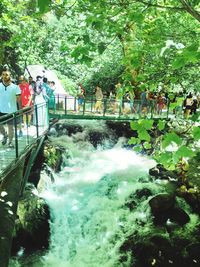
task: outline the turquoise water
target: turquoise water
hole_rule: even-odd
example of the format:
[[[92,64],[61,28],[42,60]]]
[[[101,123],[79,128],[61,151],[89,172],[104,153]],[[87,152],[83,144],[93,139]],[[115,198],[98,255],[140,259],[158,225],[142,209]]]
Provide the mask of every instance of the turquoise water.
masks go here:
[[[153,232],[158,233],[158,229],[154,225],[152,221],[152,217],[148,203],[149,198],[141,198],[137,204],[132,212],[126,205],[127,200],[131,194],[134,195],[137,190],[144,188],[150,189],[153,194],[159,193],[165,191],[164,182],[160,181],[156,183],[149,180],[148,174],[148,170],[156,165],[152,159],[138,155],[131,150],[127,150],[123,148],[124,138],[120,139],[113,148],[109,148],[108,141],[96,149],[87,141],[87,134],[85,130],[83,133],[78,133],[70,137],[64,136],[57,138],[53,138],[52,142],[60,144],[65,147],[66,151],[64,157],[64,162],[62,170],[59,174],[54,175],[56,183],[52,184],[47,181],[41,190],[40,195],[45,198],[50,208],[51,216],[51,234],[50,247],[49,251],[25,257],[22,250],[17,260],[10,262],[10,267],[103,267],[130,267],[130,261],[129,256],[123,264],[120,261],[119,248],[131,234],[135,231],[139,232],[141,240]],[[194,215],[191,224],[197,222],[198,218]]]

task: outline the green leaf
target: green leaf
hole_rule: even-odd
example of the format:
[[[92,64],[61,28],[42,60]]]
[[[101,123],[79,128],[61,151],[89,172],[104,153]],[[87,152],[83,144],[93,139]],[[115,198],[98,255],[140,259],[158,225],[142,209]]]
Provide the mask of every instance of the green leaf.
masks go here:
[[[140,74],[136,77],[136,81],[139,82],[144,81],[146,78],[144,75]]]
[[[195,122],[196,121],[198,121],[200,116],[200,112],[197,112],[195,115],[194,113],[190,119]]]
[[[146,130],[140,130],[142,131],[138,131],[138,137],[140,140],[149,141],[150,141],[151,137],[150,139],[150,136]]]
[[[87,43],[85,44],[90,43],[90,38],[88,34],[84,34],[86,35],[83,35],[83,39],[84,43]]]
[[[106,46],[106,45],[102,42],[98,44],[98,50],[99,54],[103,54],[104,50],[105,52]]]
[[[131,59],[131,63],[132,67],[136,68],[140,67],[141,63],[141,59],[137,57]]]
[[[198,51],[199,45],[199,43],[193,43],[193,44],[185,49],[183,50],[186,51],[190,51],[191,52]]]
[[[134,151],[139,153],[140,152],[142,151],[142,147],[138,145],[139,146],[135,146],[133,149]]]
[[[195,154],[192,150],[185,146],[181,146],[175,153],[176,157],[177,155],[179,159],[183,158],[184,157],[191,157],[195,156]]]
[[[161,163],[166,169],[170,170],[174,170],[176,165],[175,164],[173,160],[173,153],[171,152],[165,152],[163,153],[157,157],[156,158],[157,162]]]
[[[138,129],[138,123],[134,121],[131,121],[130,123],[131,129],[135,131],[136,130]]]
[[[150,119],[143,119],[142,122],[142,126],[147,130],[153,129],[152,128],[154,121]]]
[[[172,64],[172,68],[174,69],[178,69],[184,66],[185,66],[186,62],[186,59],[183,57],[179,57],[175,58],[175,59]]]
[[[134,144],[133,145],[138,143],[138,138],[133,137],[132,136],[130,140],[129,138],[128,144],[130,145]]]
[[[156,156],[157,161],[164,165],[164,166],[168,165],[172,163],[172,152],[165,152],[161,154],[157,157]]]
[[[146,142],[144,144],[144,148],[147,149],[151,149],[152,145],[150,143]]]
[[[135,11],[134,13],[129,14],[129,19],[130,17],[131,21],[134,21],[140,24],[141,23],[142,23],[144,19],[144,15],[141,13],[139,13]]]
[[[159,120],[158,124],[158,128],[161,132],[165,127],[166,122],[161,120]]]
[[[83,54],[81,58],[81,63],[85,63],[87,66],[91,66],[91,65],[93,58],[92,58],[88,56]]]
[[[49,10],[49,6],[51,2],[50,0],[38,0],[38,5],[40,13],[44,13],[48,11]]]
[[[176,83],[178,81],[178,77],[170,77],[170,79],[172,83]]]
[[[164,139],[162,143],[163,148],[165,148],[171,144],[173,142],[177,144],[177,145],[181,145],[182,141],[181,139],[176,133],[172,132],[173,133],[169,133],[164,136]]]
[[[200,139],[200,127],[193,127],[193,133],[192,131],[194,139],[195,141],[196,139],[196,141]]]

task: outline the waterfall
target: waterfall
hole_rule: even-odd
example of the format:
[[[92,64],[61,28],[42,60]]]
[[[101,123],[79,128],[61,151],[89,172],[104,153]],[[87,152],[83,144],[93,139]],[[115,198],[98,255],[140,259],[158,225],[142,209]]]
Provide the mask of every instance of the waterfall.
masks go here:
[[[156,164],[153,160],[138,155],[131,150],[120,147],[121,141],[113,148],[106,148],[100,145],[96,150],[86,141],[82,141],[79,133],[71,137],[66,137],[66,159],[62,170],[55,179],[55,183],[50,185],[46,191],[42,192],[42,196],[46,199],[51,211],[51,235],[50,250],[44,257],[44,266],[73,267],[86,267],[115,266],[119,266],[119,255],[118,251],[120,246],[127,236],[133,231],[134,221],[139,219],[146,220],[151,218],[148,205],[143,205],[136,209],[134,213],[130,213],[129,209],[124,207],[124,204],[129,195],[142,187],[142,183],[145,182],[147,187],[153,186],[148,182],[148,170]],[[79,139],[78,143],[73,141]],[[59,143],[59,137],[56,141]]]

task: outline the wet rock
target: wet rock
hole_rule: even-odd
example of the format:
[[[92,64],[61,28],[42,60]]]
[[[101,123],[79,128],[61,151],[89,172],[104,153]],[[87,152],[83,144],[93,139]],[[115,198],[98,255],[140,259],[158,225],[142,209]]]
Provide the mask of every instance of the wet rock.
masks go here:
[[[154,167],[150,169],[149,172],[150,175],[155,177],[159,177],[160,173],[159,169],[156,167]]]
[[[63,122],[61,123],[56,123],[54,126],[55,129],[58,135],[56,136],[66,135],[71,136],[71,135],[76,133],[78,132],[82,132],[83,130],[82,126],[79,125],[79,124],[72,122],[67,122],[69,123]]]
[[[159,194],[150,199],[149,204],[151,208],[152,212],[154,215],[165,212],[166,211],[173,207],[175,203],[175,196],[173,194],[169,194],[163,193],[164,194]]]
[[[199,264],[195,266],[200,266],[200,243],[198,242],[199,243],[194,243],[190,244],[186,247],[187,257],[188,258],[187,261],[189,261],[197,264]]]
[[[137,205],[136,201],[130,198],[131,199],[129,199],[125,202],[124,206],[129,208],[130,210],[131,211],[135,209]]]
[[[55,128],[53,127],[49,130],[48,135],[50,136],[57,137],[58,135],[58,134]]]
[[[158,165],[154,167],[149,170],[149,173],[150,175],[155,177],[156,178],[166,180],[177,180],[177,174],[175,172],[166,170],[161,164],[156,164]]]
[[[26,252],[33,251],[44,248],[48,248],[49,242],[50,227],[49,225],[50,215],[48,206],[43,199],[39,197],[32,192],[37,190],[30,185],[26,190],[22,198],[19,202],[18,206],[15,233],[13,240],[12,249],[12,254],[16,253],[22,246]]]
[[[144,197],[147,199],[148,197],[152,195],[152,194],[151,190],[147,188],[142,188],[144,189],[140,189],[136,190],[135,194],[136,198],[140,199]]]
[[[162,164],[157,164],[157,166],[156,166],[159,170],[161,172],[166,171],[166,170]]]
[[[130,126],[130,122],[124,122],[110,121],[106,121],[106,125],[109,126],[107,127],[113,131],[117,137],[127,137],[125,138],[137,137],[137,131],[133,131]]]
[[[92,131],[88,133],[89,137],[89,142],[93,144],[94,147],[97,147],[98,144],[102,144],[104,140],[105,140],[109,138],[109,134],[104,132],[98,131],[92,130],[94,131]]]
[[[183,226],[183,225],[188,223],[190,221],[190,217],[189,216],[184,210],[179,207],[175,207],[169,211],[168,212],[168,217],[171,221],[176,223],[181,226]]]

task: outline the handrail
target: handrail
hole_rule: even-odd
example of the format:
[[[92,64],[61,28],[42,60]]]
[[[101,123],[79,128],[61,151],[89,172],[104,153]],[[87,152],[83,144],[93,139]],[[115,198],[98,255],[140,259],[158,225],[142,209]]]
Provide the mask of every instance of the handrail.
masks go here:
[[[10,119],[10,118],[15,116],[16,115],[20,115],[21,113],[25,113],[25,112],[33,110],[32,109],[32,107],[28,107],[18,110],[15,112],[4,115],[0,117],[0,123],[3,121],[7,120],[5,119]]]
[[[42,104],[35,105],[31,107],[27,107],[6,115],[0,117],[0,126],[4,128],[8,137],[6,138],[8,143],[9,133],[11,137],[13,134],[13,143],[14,147],[12,147],[7,144],[2,144],[3,139],[0,139],[0,159],[1,157],[0,166],[0,173],[11,163],[15,160],[19,158],[31,145],[38,141],[39,137],[43,135],[45,131],[47,131],[49,126],[48,115],[48,108],[47,103],[40,103]],[[31,117],[31,125],[28,124]],[[3,136],[0,133],[0,138]]]
[[[94,116],[99,113],[101,117],[110,117],[114,115],[119,117],[126,116],[131,116],[137,119],[143,117],[152,118],[150,119],[156,118],[167,119],[174,114],[174,110],[170,106],[170,101],[168,100],[167,102],[160,105],[155,99],[148,99],[146,103],[139,99],[128,100],[124,98],[112,98],[104,96],[102,100],[99,100],[100,108],[98,109],[97,100],[95,99],[95,95],[86,95],[83,100],[81,105],[78,97],[73,96],[65,94],[56,94],[49,100],[49,106],[50,116],[57,115],[62,115],[62,117],[69,117],[74,114],[85,116]],[[183,117],[183,110],[180,112],[174,115]]]

